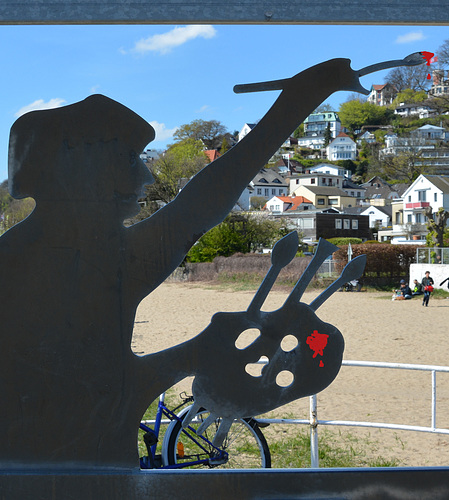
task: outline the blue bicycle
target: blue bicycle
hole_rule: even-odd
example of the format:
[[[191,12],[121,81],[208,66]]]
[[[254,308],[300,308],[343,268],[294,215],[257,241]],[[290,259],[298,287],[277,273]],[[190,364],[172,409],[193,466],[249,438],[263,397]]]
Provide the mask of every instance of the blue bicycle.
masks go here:
[[[183,419],[191,407],[194,398],[181,394],[182,402],[175,410],[170,410],[165,404],[165,393],[159,399],[156,416],[153,429],[141,421],[140,428],[148,455],[139,458],[141,469],[221,468],[271,468],[271,457],[268,445],[257,420],[253,418],[238,419],[234,421],[221,447],[215,447],[212,442],[220,423],[220,418],[209,426],[202,436],[195,432],[210,413],[205,410],[201,409],[187,428],[182,428]],[[158,442],[163,418],[170,421],[162,441],[161,449],[158,453]]]

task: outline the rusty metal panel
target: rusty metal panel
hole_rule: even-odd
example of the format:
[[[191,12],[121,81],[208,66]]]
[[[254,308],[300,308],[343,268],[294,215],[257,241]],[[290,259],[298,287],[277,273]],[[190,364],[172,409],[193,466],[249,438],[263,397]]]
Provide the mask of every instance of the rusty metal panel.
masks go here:
[[[178,23],[197,24],[253,24],[275,23],[284,24],[398,24],[443,25],[449,22],[449,3],[443,0],[431,0],[425,3],[418,0],[384,1],[355,1],[337,0],[331,3],[321,0],[274,0],[263,2],[256,0],[243,0],[228,2],[221,0],[203,0],[191,1],[169,0],[141,0],[125,1],[99,0],[95,1],[63,0],[44,1],[36,0],[11,0],[0,3],[0,24],[135,24],[141,23],[156,24],[174,24]]]

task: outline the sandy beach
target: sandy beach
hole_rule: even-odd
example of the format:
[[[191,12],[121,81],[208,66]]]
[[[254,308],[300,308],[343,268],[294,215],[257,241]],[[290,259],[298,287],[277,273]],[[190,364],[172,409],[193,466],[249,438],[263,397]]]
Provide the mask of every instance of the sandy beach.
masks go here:
[[[320,319],[336,326],[345,338],[344,360],[373,361],[449,366],[448,324],[449,320],[449,300],[430,299],[429,307],[422,307],[420,298],[409,301],[392,301],[387,293],[378,292],[342,293],[337,292],[318,309],[317,314]],[[344,366],[333,383],[318,396],[318,419],[323,420],[352,420],[368,422],[383,422],[421,426],[431,426],[431,373],[425,372]],[[217,311],[245,311],[254,293],[187,284],[168,283],[161,286],[140,304],[137,313],[132,346],[136,354],[147,354],[178,344],[198,334],[209,324],[211,316]],[[449,465],[449,435],[381,429],[357,429],[353,427],[326,427],[330,433],[349,433],[372,443],[366,451],[367,455],[398,458],[401,466]],[[437,410],[436,427],[449,428],[449,373],[437,374]],[[305,398],[278,409],[270,415],[281,417],[309,418],[309,399]],[[288,290],[271,291],[263,310],[279,309],[287,296]],[[320,292],[305,292],[303,302],[310,303]],[[175,390],[188,389],[192,380],[186,378]],[[319,426],[319,432],[324,431],[324,426]]]

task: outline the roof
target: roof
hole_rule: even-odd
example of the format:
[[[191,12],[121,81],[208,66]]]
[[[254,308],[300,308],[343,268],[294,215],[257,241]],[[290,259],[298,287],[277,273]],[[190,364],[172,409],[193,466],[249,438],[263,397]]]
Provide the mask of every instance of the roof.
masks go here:
[[[331,111],[327,112],[317,113],[314,113],[310,114],[304,121],[304,123],[314,122],[325,121],[340,121],[337,112]]]
[[[306,198],[302,196],[293,196],[295,197],[287,196],[278,196],[276,197],[284,203],[292,205],[290,206],[285,210],[292,211],[293,211],[297,209],[301,204],[305,203],[312,204],[312,202]]]
[[[375,206],[371,205],[367,207],[366,206],[362,207],[362,212],[366,212],[369,210],[377,210],[386,215],[389,217],[393,216],[392,215],[392,209],[390,205],[384,206]]]
[[[348,179],[344,179],[343,182],[343,189],[353,189],[366,190],[366,187],[364,187],[361,185],[355,183]]]
[[[449,194],[449,178],[448,176],[436,175],[423,175],[425,174],[421,175],[425,178],[439,189],[445,194]]]
[[[219,151],[215,149],[211,150],[205,150],[204,152],[211,162],[215,161],[220,155]]]
[[[275,169],[267,168],[262,168],[257,175],[253,178],[252,183],[255,185],[261,185],[265,186],[272,185],[278,186],[281,185],[287,188],[287,184],[284,179]]]
[[[347,193],[341,189],[340,189],[336,187],[318,186],[306,185],[300,185],[302,186],[298,186],[298,187],[295,191],[300,188],[305,188],[316,195],[337,196],[343,196],[348,197]]]

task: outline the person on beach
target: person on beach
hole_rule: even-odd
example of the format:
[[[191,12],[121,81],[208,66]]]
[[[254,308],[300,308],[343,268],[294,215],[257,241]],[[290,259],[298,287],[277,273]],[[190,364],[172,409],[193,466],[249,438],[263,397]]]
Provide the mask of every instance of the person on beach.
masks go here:
[[[412,297],[416,296],[423,295],[424,291],[423,290],[423,285],[416,279],[414,279],[414,287],[412,293]]]
[[[402,279],[400,282],[400,288],[396,290],[395,291],[395,295],[393,296],[393,300],[408,300],[412,298],[412,292],[408,284]]]
[[[424,295],[422,305],[427,307],[429,302],[431,292],[433,291],[433,287],[434,281],[430,276],[430,271],[426,271],[421,283],[424,289]]]

